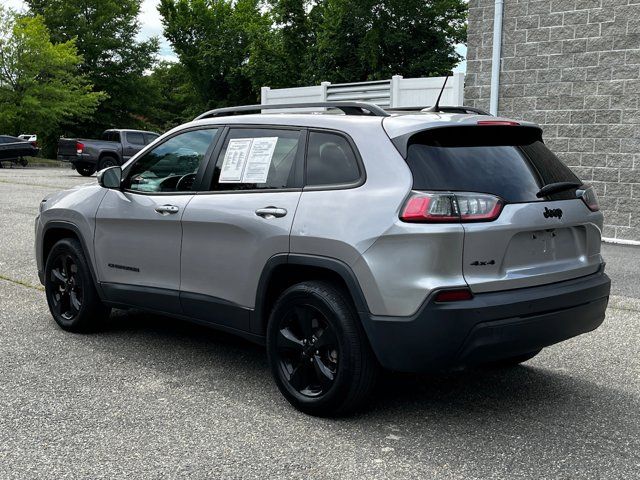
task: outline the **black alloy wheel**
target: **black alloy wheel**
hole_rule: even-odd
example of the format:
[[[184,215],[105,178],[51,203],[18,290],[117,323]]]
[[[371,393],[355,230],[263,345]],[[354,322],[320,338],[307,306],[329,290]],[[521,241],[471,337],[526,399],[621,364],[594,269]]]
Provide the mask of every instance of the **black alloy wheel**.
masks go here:
[[[52,307],[55,313],[65,320],[72,321],[80,313],[82,305],[84,288],[82,279],[78,271],[78,266],[72,256],[66,253],[62,253],[53,259],[49,280],[52,285]]]
[[[282,293],[272,309],[267,328],[267,352],[272,375],[281,393],[296,408],[311,415],[326,416],[343,415],[359,408],[368,398],[375,384],[379,367],[348,292],[341,288],[326,281],[310,280],[293,285]]]
[[[321,311],[313,306],[304,304],[292,307],[282,319],[278,330],[277,347],[278,361],[282,374],[292,388],[301,394],[308,397],[317,397],[329,391],[333,385],[337,373],[339,362],[339,345],[334,331]]]
[[[44,276],[44,283],[47,301],[51,314],[58,325],[65,330],[76,332],[91,331],[101,324],[109,315],[111,309],[103,304],[96,290],[91,272],[81,245],[76,239],[64,238],[56,243],[51,249],[46,260]]]

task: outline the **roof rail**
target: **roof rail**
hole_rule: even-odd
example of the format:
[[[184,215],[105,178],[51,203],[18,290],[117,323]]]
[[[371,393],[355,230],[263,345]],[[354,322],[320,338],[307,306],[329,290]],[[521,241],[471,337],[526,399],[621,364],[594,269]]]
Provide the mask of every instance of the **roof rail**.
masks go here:
[[[450,113],[459,113],[464,114],[473,113],[481,115],[491,116],[491,114],[483,110],[474,107],[462,106],[439,106],[438,109],[439,112]],[[418,112],[429,112],[426,109],[431,107],[415,106],[408,106],[406,107],[395,107],[385,109],[389,112],[401,112],[405,111]]]
[[[247,105],[214,109],[203,113],[193,120],[223,116],[232,114],[263,110],[280,109],[295,109],[319,107],[328,108],[334,108],[340,110],[346,115],[363,115],[385,117],[390,115],[384,109],[374,104],[359,102],[346,101],[342,102],[315,102],[307,103],[252,105]]]

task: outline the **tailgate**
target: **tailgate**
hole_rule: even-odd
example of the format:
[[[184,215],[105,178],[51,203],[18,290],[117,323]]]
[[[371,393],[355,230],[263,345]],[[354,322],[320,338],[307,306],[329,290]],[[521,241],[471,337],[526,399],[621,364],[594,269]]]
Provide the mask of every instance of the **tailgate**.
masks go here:
[[[58,155],[69,156],[77,156],[76,145],[77,139],[60,138],[58,142]]]
[[[498,219],[492,222],[463,224],[465,234],[463,260],[463,274],[472,291],[483,292],[527,287],[557,282],[594,273],[600,268],[601,261],[600,250],[600,232],[602,217],[598,212],[590,212],[580,199],[563,201],[530,203],[506,205]],[[553,210],[554,216],[544,214]]]
[[[540,129],[515,125],[513,126],[470,126],[435,129],[417,133],[409,142],[407,162],[413,174],[414,190],[426,191],[428,195],[454,195],[457,199],[457,214],[464,229],[463,274],[472,291],[483,292],[521,288],[557,282],[591,274],[601,268],[600,246],[603,217],[598,210],[596,196],[543,143]],[[476,215],[494,201],[503,206],[489,215]],[[585,191],[593,195],[591,204],[587,197]]]

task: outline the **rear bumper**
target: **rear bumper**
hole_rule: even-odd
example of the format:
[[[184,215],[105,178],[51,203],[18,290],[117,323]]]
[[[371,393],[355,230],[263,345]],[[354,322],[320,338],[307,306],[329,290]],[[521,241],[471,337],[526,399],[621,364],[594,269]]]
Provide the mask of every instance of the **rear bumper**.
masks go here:
[[[610,292],[610,278],[601,270],[597,273],[580,278],[548,285],[497,292],[477,294],[472,300],[448,303],[434,303],[432,293],[415,316],[406,318],[364,316],[363,323],[371,344],[381,364],[391,370],[413,372],[445,369],[493,361],[528,353],[595,329],[603,322]]]
[[[60,161],[69,162],[73,164],[79,163],[88,164],[95,164],[96,160],[92,158],[87,154],[81,154],[67,155],[57,154],[57,160]]]

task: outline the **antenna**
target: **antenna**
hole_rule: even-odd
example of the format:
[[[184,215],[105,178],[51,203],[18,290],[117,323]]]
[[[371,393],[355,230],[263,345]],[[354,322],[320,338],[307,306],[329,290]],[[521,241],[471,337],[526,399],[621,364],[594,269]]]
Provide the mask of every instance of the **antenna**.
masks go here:
[[[440,112],[439,104],[443,93],[447,83],[448,78],[452,74],[448,71],[446,77],[435,104],[431,107],[420,110],[423,112]]]

